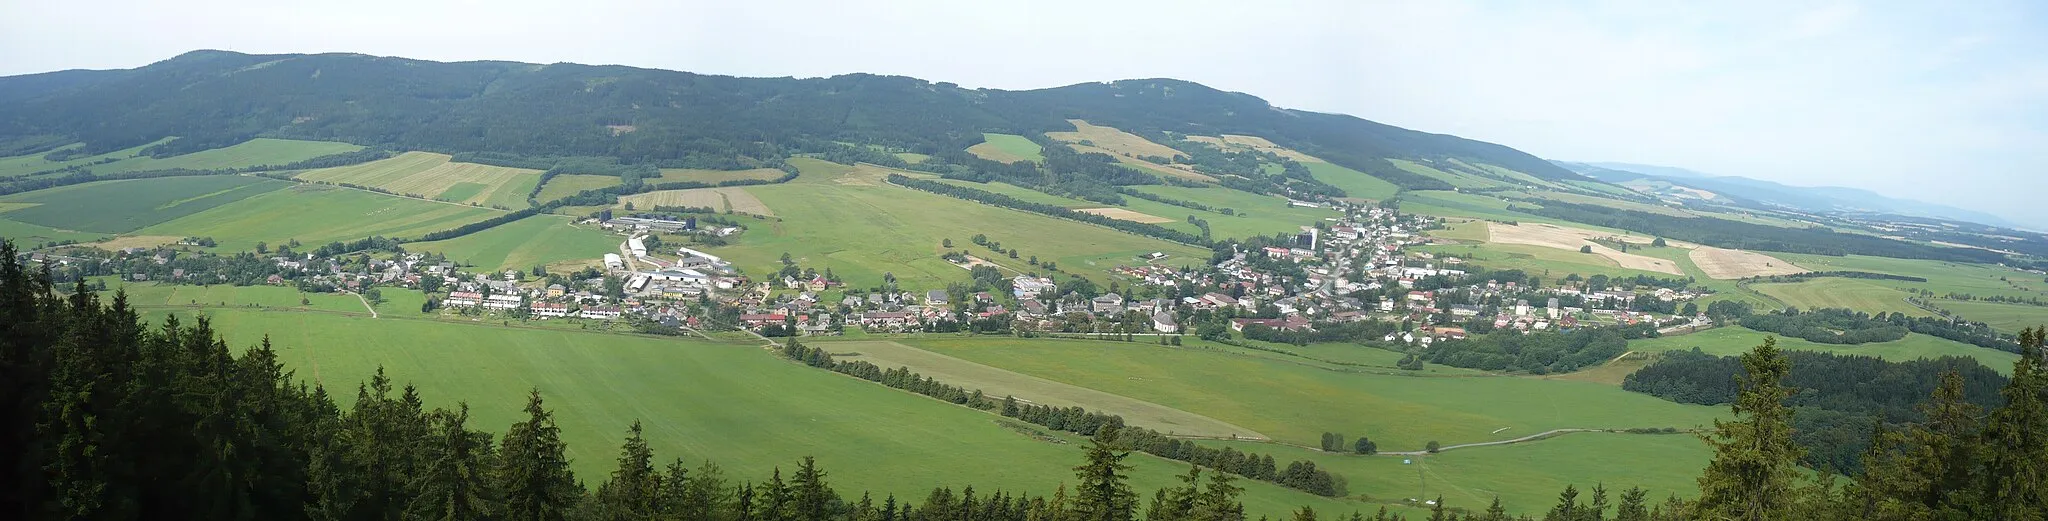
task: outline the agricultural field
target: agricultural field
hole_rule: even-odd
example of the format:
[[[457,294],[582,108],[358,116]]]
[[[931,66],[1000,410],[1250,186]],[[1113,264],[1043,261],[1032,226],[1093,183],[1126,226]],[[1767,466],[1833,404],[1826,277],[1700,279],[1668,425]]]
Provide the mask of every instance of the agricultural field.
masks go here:
[[[1056,262],[1062,271],[1084,275],[1105,284],[1111,267],[1138,263],[1136,256],[1157,251],[1171,254],[1170,263],[1185,259],[1207,259],[1208,251],[1086,224],[981,204],[889,185],[879,179],[891,171],[877,167],[841,165],[800,157],[792,161],[804,174],[789,183],[750,187],[746,190],[778,213],[778,220],[753,223],[731,246],[706,248],[751,273],[772,273],[780,269],[780,256],[787,251],[799,265],[824,271],[828,267],[856,288],[881,285],[884,273],[894,274],[904,289],[931,289],[967,279],[968,272],[939,258],[944,238],[985,258],[993,255],[968,241],[977,233],[1043,261]],[[1033,269],[1023,259],[990,259],[1013,271]]]
[[[1227,150],[1253,150],[1271,153],[1292,159],[1299,162],[1323,162],[1320,159],[1283,147],[1264,138],[1246,135],[1224,134],[1218,136],[1206,136],[1190,135],[1183,138],[1189,141],[1204,143]]]
[[[1219,237],[1240,237],[1298,232],[1300,226],[1308,226],[1327,218],[1340,216],[1338,212],[1324,208],[1311,208],[1291,206],[1284,198],[1219,187],[1194,188],[1158,185],[1131,186],[1137,191],[1178,200],[1189,201],[1208,206],[1218,211],[1206,212],[1127,197],[1131,208],[1139,209],[1149,204],[1172,208],[1145,212],[1165,217],[1193,215],[1210,222],[1213,234]],[[1218,212],[1225,207],[1231,209],[1234,215],[1224,215]]]
[[[1013,163],[1021,161],[1043,161],[1042,147],[1022,136],[1010,134],[984,133],[985,142],[968,147],[967,151],[981,158],[1007,163]]]
[[[584,191],[617,185],[621,183],[620,177],[604,175],[563,174],[551,177],[541,188],[534,200],[544,203],[573,195]]]
[[[23,250],[34,248],[39,244],[64,241],[91,242],[104,238],[107,234],[66,230],[0,218],[0,237],[14,241],[17,247]],[[0,217],[4,217],[4,207],[0,207]]]
[[[1871,356],[1896,361],[1952,356],[1971,358],[2002,374],[2010,374],[2016,354],[1985,348],[1921,334],[1911,334],[1897,341],[1854,345],[1820,344],[1796,338],[1778,337],[1776,347],[1786,350],[1800,350]],[[1726,326],[1688,334],[1628,341],[1629,350],[1646,352],[1659,352],[1697,348],[1709,354],[1724,356],[1736,356],[1747,352],[1764,341],[1765,337],[1774,335],[1737,326]]]
[[[1015,396],[1022,402],[1063,407],[1081,406],[1093,410],[1121,416],[1129,423],[1167,433],[1198,436],[1264,439],[1262,435],[1248,429],[1196,414],[1120,396],[1000,369],[902,345],[892,341],[851,341],[822,343],[838,360],[864,360],[884,368],[908,367],[921,374],[950,384],[983,391],[990,396]]]
[[[1773,254],[1805,268],[1816,271],[1861,271],[1917,277],[1928,279],[1926,283],[1899,281],[1868,281],[1889,287],[1931,290],[1938,296],[1953,292],[1982,296],[2003,296],[2027,299],[2034,298],[2048,298],[2048,283],[2041,282],[2040,276],[1994,265],[1972,264],[1928,260],[1906,259],[1852,255],[1840,257],[1798,254]]]
[[[1752,289],[1776,299],[1786,305],[1803,309],[1828,308],[1846,308],[1873,314],[1880,312],[1902,313],[1912,316],[1933,316],[1933,314],[1903,300],[1910,295],[1891,284],[1913,284],[1908,282],[1842,278],[1817,278],[1795,283],[1762,283],[1749,285]]]
[[[729,181],[750,180],[773,181],[787,174],[783,170],[771,168],[758,168],[745,170],[672,169],[660,169],[661,176],[655,179],[645,179],[644,182],[653,183],[681,182],[690,181],[708,183],[716,183]]]
[[[338,187],[268,181],[282,184],[283,188],[137,230],[137,234],[145,235],[214,237],[221,251],[250,251],[258,241],[276,245],[295,238],[303,244],[320,245],[328,242],[356,240],[371,236],[414,237],[430,232],[448,229],[489,218],[500,211],[449,203],[425,201]]]
[[[926,338],[899,340],[904,344],[983,364],[1163,405],[1247,427],[1286,443],[1315,446],[1323,431],[1371,435],[1382,451],[1419,450],[1432,439],[1446,445],[1507,439],[1557,428],[1689,427],[1706,424],[1719,413],[1716,408],[1681,405],[1595,383],[1498,376],[1417,377],[1336,371],[1280,360],[1241,356],[1204,349],[1172,348],[1143,343],[995,338]]]
[[[144,149],[166,142],[169,138],[137,146],[97,155],[80,157],[63,161],[50,161],[44,158],[50,151],[39,153],[0,158],[0,177],[18,176],[75,166],[95,166],[98,162],[111,159],[116,161],[131,160]],[[51,150],[68,150],[84,147],[83,142]]]
[[[1336,187],[1344,191],[1348,197],[1378,201],[1386,200],[1401,193],[1401,189],[1392,183],[1356,170],[1330,163],[1318,161],[1302,162],[1316,180]]]
[[[1665,259],[1624,252],[1594,241],[1609,238],[1628,244],[1650,244],[1655,238],[1625,235],[1614,235],[1587,229],[1563,227],[1542,223],[1531,223],[1516,225],[1488,222],[1488,242],[1506,245],[1526,245],[1549,248],[1577,253],[1583,248],[1590,248],[1591,254],[1601,257],[1619,267],[1675,275],[1683,274],[1674,262]]]
[[[472,265],[485,272],[500,272],[510,269],[527,270],[534,266],[546,266],[552,271],[570,271],[585,266],[600,265],[603,254],[617,252],[623,237],[573,223],[573,218],[554,215],[537,215],[460,237],[440,241],[408,243],[404,246],[410,251],[436,252],[459,264]]]
[[[898,152],[892,154],[908,163],[914,164],[921,163],[931,157],[929,155],[909,152]]]
[[[1956,314],[1972,321],[1983,322],[2004,333],[2016,335],[2019,329],[2048,325],[2048,307],[2031,305],[1976,301],[1939,300],[1932,302],[1938,307]]]
[[[1427,190],[1402,192],[1399,199],[1399,208],[1405,212],[1444,217],[1461,217],[1494,220],[1525,222],[1544,222],[1545,218],[1508,210],[1509,202],[1495,197],[1446,191]]]
[[[320,311],[368,316],[369,312],[361,300],[352,294],[329,293],[304,293],[293,287],[277,286],[184,285],[142,282],[138,283],[126,283],[113,279],[108,279],[108,291],[102,296],[110,299],[114,291],[125,291],[130,305],[145,313],[169,313],[175,310],[198,310],[210,308],[248,308],[278,311]]]
[[[1761,253],[1699,245],[1689,255],[1690,260],[1705,274],[1714,279],[1738,279],[1747,277],[1796,274],[1808,271],[1789,262]]]
[[[1177,222],[1173,219],[1165,218],[1122,208],[1110,207],[1088,208],[1076,210],[1081,212],[1110,218],[1148,224],[1155,224]]]
[[[1481,176],[1463,173],[1456,173],[1438,169],[1428,165],[1400,159],[1387,160],[1400,169],[1411,173],[1444,181],[1457,188],[1464,189],[1509,188],[1520,188],[1517,185]]]
[[[701,207],[759,216],[775,216],[774,211],[746,189],[739,187],[721,187],[678,190],[664,190],[618,197],[620,206],[631,204],[635,208],[650,209],[660,206],[689,207]]]
[[[1671,278],[1673,273],[1625,268],[1605,257],[1549,247],[1514,244],[1485,243],[1481,244],[1442,244],[1417,247],[1414,250],[1458,257],[1470,263],[1493,269],[1513,269],[1543,277],[1546,281],[1557,282],[1571,274],[1590,276],[1598,274],[1613,277],[1633,277],[1639,275],[1664,278]]]
[[[1640,202],[1570,193],[1551,191],[1537,191],[1530,194],[1534,197],[1570,203],[1593,205],[1679,217],[1693,218],[1699,215],[1695,213],[1663,205],[1649,204]]]
[[[540,171],[470,163],[452,162],[450,155],[422,152],[407,152],[387,159],[362,164],[308,171],[297,175],[298,179],[338,184],[344,183],[371,187],[411,196],[460,203],[515,209],[528,207],[526,199],[539,181]]]
[[[347,408],[355,393],[347,391],[382,367],[396,383],[416,385],[429,408],[469,404],[473,426],[496,432],[525,417],[522,408],[528,389],[539,389],[560,425],[573,469],[584,482],[598,482],[614,467],[619,443],[631,421],[643,421],[646,439],[661,462],[679,457],[691,466],[714,454],[730,479],[760,479],[777,466],[787,473],[800,457],[815,456],[841,494],[922,498],[934,486],[975,485],[978,489],[1049,494],[1062,483],[1073,486],[1072,467],[1082,460],[1082,442],[1070,436],[1058,436],[1065,444],[1040,441],[1003,425],[996,416],[779,359],[756,346],[585,332],[571,329],[529,328],[322,313],[205,309],[234,348],[250,347],[267,332],[283,363],[302,380],[322,382]],[[1250,514],[1280,516],[1302,504],[1327,512],[1377,509],[1377,505],[1319,497],[1241,479]],[[1171,485],[1187,465],[1145,455],[1133,455],[1133,486],[1142,492]]]
[[[52,228],[108,233],[127,233],[290,187],[293,183],[257,177],[222,175],[108,181],[79,184],[0,197],[0,203],[31,203],[35,206],[10,205],[13,209],[0,213],[0,218]]]

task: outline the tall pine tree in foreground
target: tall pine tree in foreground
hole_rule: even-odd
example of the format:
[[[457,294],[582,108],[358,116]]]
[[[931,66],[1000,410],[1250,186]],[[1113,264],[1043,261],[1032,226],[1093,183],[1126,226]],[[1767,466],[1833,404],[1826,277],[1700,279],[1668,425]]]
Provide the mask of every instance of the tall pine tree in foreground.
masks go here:
[[[566,521],[584,493],[570,470],[566,450],[551,412],[545,409],[538,388],[530,391],[526,410],[528,418],[511,426],[502,440],[495,485],[505,494],[503,519],[507,521]]]
[[[2000,393],[2006,402],[1990,414],[1981,438],[1984,466],[1978,498],[1983,518],[2016,521],[2040,521],[2048,518],[2048,402],[2048,369],[2043,368],[2044,342],[2048,342],[2048,329],[2036,328],[2022,332],[2020,340],[2023,350],[2008,384]]]
[[[1784,403],[1790,392],[1782,383],[1790,368],[1789,360],[1776,348],[1775,337],[1766,337],[1765,342],[1740,358],[1746,373],[1741,377],[1740,390],[1732,408],[1737,419],[1731,421],[1715,420],[1712,432],[1702,436],[1714,453],[1714,458],[1698,480],[1701,490],[1696,513],[1701,518],[1740,521],[1768,521],[1785,519],[1792,509],[1799,469],[1795,465],[1804,451],[1792,440],[1791,411]]]

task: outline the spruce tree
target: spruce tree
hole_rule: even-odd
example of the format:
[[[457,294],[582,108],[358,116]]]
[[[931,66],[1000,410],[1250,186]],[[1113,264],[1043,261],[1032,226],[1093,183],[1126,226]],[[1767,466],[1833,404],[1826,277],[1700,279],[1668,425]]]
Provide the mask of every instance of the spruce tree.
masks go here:
[[[505,493],[503,518],[509,521],[564,521],[584,493],[570,469],[564,443],[550,411],[545,409],[538,389],[533,389],[525,409],[529,418],[511,425],[502,441],[499,462],[495,476],[498,482],[497,488]]]
[[[1981,437],[1985,470],[1978,504],[1980,517],[2016,521],[2038,521],[2048,518],[2048,402],[2048,369],[2043,369],[2044,340],[2048,340],[2048,329],[2022,330],[2019,340],[2023,350],[2009,382],[2000,392],[2006,403],[1991,412]]]
[[[1695,514],[1705,518],[1741,521],[1767,521],[1787,518],[1795,492],[1794,481],[1800,472],[1795,465],[1804,452],[1792,441],[1791,410],[1783,404],[1790,391],[1782,383],[1790,368],[1788,361],[1775,345],[1775,337],[1766,337],[1765,342],[1740,358],[1746,373],[1740,377],[1740,390],[1732,408],[1737,419],[1733,421],[1715,420],[1713,432],[1702,437],[1716,454],[1698,480],[1701,490]]]
[[[818,519],[822,520],[836,515],[835,508],[840,499],[837,494],[825,481],[826,473],[816,467],[814,458],[807,456],[801,460],[798,468],[791,481],[795,519],[808,520]]]
[[[1622,493],[1621,500],[1616,510],[1615,521],[1649,521],[1649,514],[1645,501],[1646,491],[1639,487],[1632,487]]]
[[[468,406],[463,402],[456,413],[438,409],[432,414],[437,425],[436,438],[426,451],[430,458],[422,473],[415,477],[414,489],[419,492],[407,509],[409,519],[448,521],[496,519],[501,509],[502,494],[491,475],[496,461],[490,434],[467,430]]]
[[[595,499],[598,503],[598,511],[603,519],[623,521],[652,519],[657,509],[656,500],[660,478],[652,464],[653,454],[642,436],[642,424],[636,420],[629,428],[629,434],[621,447],[617,467],[612,473],[609,480],[600,485]]]
[[[1115,429],[1101,429],[1092,440],[1086,454],[1086,463],[1074,468],[1078,482],[1073,512],[1076,521],[1131,521],[1135,516],[1137,498],[1127,482],[1127,473],[1131,466],[1123,461],[1130,453],[1114,451],[1109,442],[1114,438]]]
[[[1943,373],[1929,401],[1919,407],[1925,421],[1907,426],[1903,431],[1889,431],[1879,425],[1863,458],[1864,474],[1846,493],[1859,518],[1881,521],[1934,518],[1938,510],[1962,507],[1976,502],[1970,483],[1978,465],[1978,446],[1971,442],[1978,434],[1981,409],[1965,399],[1961,374],[1952,370]]]

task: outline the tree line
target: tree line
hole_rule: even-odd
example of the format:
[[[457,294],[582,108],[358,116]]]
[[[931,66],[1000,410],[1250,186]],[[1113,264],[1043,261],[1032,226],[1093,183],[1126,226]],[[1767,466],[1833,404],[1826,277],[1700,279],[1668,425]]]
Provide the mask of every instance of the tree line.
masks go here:
[[[1840,308],[1827,308],[1803,311],[1793,307],[1781,311],[1750,315],[1739,322],[1743,327],[1824,344],[1858,344],[1895,341],[1905,337],[1909,331],[1906,327],[1896,325],[1885,319],[1887,314],[1881,312],[1876,318],[1868,314]]]
[[[1512,371],[1540,374],[1564,373],[1603,364],[1627,351],[1627,340],[1658,337],[1655,325],[1650,323],[1623,326],[1582,328],[1568,332],[1540,332],[1524,334],[1516,331],[1499,331],[1489,334],[1475,335],[1462,340],[1445,340],[1434,343],[1423,356],[1431,363],[1492,371]]]

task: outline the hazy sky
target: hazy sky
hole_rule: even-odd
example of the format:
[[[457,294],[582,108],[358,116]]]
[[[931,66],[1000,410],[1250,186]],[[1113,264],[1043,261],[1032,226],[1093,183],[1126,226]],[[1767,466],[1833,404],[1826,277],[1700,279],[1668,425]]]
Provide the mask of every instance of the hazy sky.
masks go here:
[[[1401,126],[1506,144],[1546,158],[1650,163],[1806,185],[1842,185],[1987,211],[2048,230],[2048,3],[2036,0],[1903,3],[1763,1],[1464,2],[1443,0],[1290,2],[960,1],[521,1],[68,1],[0,0],[0,76],[71,68],[133,68],[199,47],[263,53],[345,51],[449,61],[480,59],[617,64],[747,76],[818,76],[854,72],[908,75],[969,86],[1018,89],[1127,78],[1174,77],[1257,95],[1284,107],[1346,113]]]

